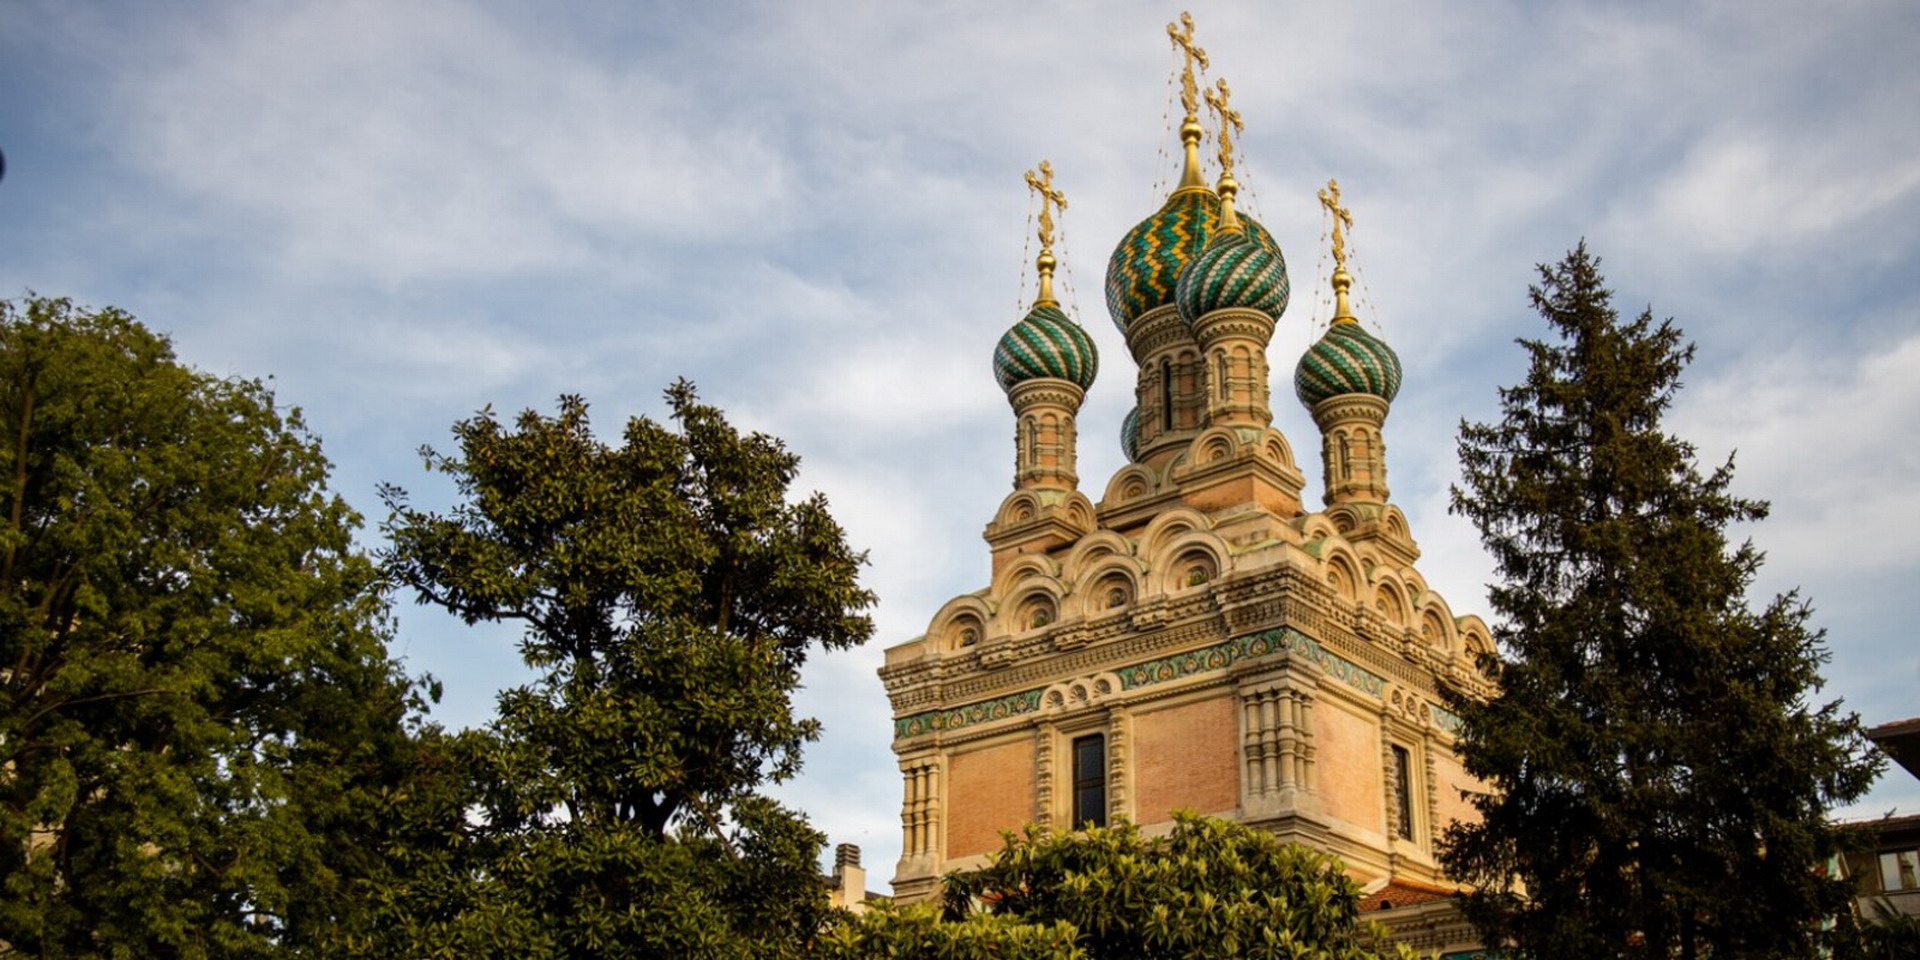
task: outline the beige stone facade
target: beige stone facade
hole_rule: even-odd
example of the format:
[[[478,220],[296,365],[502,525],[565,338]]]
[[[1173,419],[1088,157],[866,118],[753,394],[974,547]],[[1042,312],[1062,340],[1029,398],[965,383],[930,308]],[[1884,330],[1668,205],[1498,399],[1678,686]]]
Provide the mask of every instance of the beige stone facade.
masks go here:
[[[1121,432],[1128,462],[1091,495],[1077,476],[1078,412],[1099,366],[1092,340],[1051,296],[1053,171],[1027,177],[1042,199],[1038,299],[996,346],[993,367],[1014,417],[1014,488],[986,525],[991,582],[942,605],[921,636],[888,649],[881,673],[894,713],[894,749],[903,778],[902,853],[892,882],[897,900],[933,898],[943,874],[980,865],[1028,822],[1059,830],[1123,818],[1162,831],[1181,808],[1238,821],[1338,856],[1368,895],[1363,905],[1401,941],[1429,953],[1469,955],[1473,942],[1434,855],[1447,822],[1473,814],[1462,793],[1477,790],[1452,751],[1459,720],[1442,707],[1441,688],[1487,693],[1478,658],[1492,650],[1489,630],[1477,616],[1461,616],[1427,585],[1406,516],[1389,500],[1386,423],[1403,374],[1398,356],[1351,313],[1343,229],[1352,222],[1332,182],[1319,198],[1333,220],[1333,321],[1305,356],[1282,358],[1316,427],[1322,486],[1311,509],[1292,442],[1273,427],[1269,343],[1290,297],[1285,260],[1266,228],[1232,209],[1237,190],[1223,136],[1215,187],[1202,178],[1192,56],[1182,79],[1184,172],[1163,206],[1121,238],[1108,265],[1106,303],[1133,360],[1135,405]]]
[[[1355,393],[1315,405],[1327,485],[1321,511],[1302,508],[1303,477],[1288,439],[1270,426],[1265,345],[1273,321],[1260,315],[1208,317],[1210,328],[1248,327],[1211,363],[1169,305],[1151,311],[1135,326],[1141,407],[1170,414],[1141,429],[1138,459],[1110,478],[1097,504],[1076,488],[1073,468],[1078,386],[1044,378],[1018,384],[1012,402],[1022,419],[1039,413],[1037,430],[1018,430],[1016,487],[985,529],[993,560],[991,584],[945,603],[922,636],[888,649],[882,675],[895,712],[895,750],[904,777],[903,854],[892,882],[899,899],[930,897],[943,872],[976,865],[1024,823],[1072,826],[1076,743],[1098,744],[1105,757],[1097,778],[1106,813],[1154,828],[1181,807],[1253,824],[1340,856],[1363,884],[1390,879],[1444,887],[1434,856],[1434,839],[1447,821],[1471,814],[1461,792],[1475,787],[1452,754],[1454,719],[1438,702],[1441,682],[1482,689],[1473,656],[1490,648],[1488,629],[1477,617],[1457,615],[1415,568],[1419,552],[1400,510],[1386,500],[1383,399]]]

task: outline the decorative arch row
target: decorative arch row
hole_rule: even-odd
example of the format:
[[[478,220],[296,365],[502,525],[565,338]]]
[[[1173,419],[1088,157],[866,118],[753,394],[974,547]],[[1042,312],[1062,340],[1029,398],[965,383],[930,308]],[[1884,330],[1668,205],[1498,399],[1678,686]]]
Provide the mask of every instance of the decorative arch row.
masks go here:
[[[1208,585],[1230,569],[1233,556],[1227,544],[1208,529],[1208,520],[1197,511],[1181,508],[1164,513],[1149,524],[1137,544],[1109,529],[1086,534],[1062,559],[1039,554],[1020,557],[1003,566],[987,590],[953,599],[934,616],[928,635],[939,640],[943,649],[954,650],[972,647],[988,639],[1040,630],[1065,620],[1097,619],[1129,608],[1142,598],[1176,594]]]
[[[1439,657],[1463,659],[1470,667],[1477,664],[1481,655],[1493,652],[1491,632],[1479,616],[1456,617],[1443,597],[1431,589],[1417,570],[1398,564],[1380,562],[1370,550],[1359,548],[1346,539],[1339,517],[1318,513],[1304,519],[1301,530],[1310,551],[1318,558],[1324,581],[1335,596],[1373,615],[1388,625],[1408,630]],[[1381,525],[1404,537],[1407,523],[1398,508],[1388,505]]]
[[[1174,468],[1187,465],[1199,465],[1237,456],[1251,455],[1269,462],[1287,475],[1299,478],[1300,474],[1291,446],[1279,431],[1271,429],[1258,430],[1246,427],[1215,426],[1202,431],[1187,443],[1186,449],[1159,471],[1140,463],[1132,463],[1115,473],[1108,483],[1103,495],[1102,506],[1113,506],[1179,489]]]

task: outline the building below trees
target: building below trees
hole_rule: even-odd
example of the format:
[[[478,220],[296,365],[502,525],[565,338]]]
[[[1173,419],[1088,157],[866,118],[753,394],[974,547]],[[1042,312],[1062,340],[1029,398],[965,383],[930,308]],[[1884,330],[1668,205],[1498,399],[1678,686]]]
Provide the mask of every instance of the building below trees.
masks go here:
[[[1874,831],[1875,841],[1871,848],[1847,855],[1847,873],[1859,880],[1861,916],[1877,920],[1883,903],[1886,908],[1909,916],[1920,917],[1920,814],[1884,818],[1864,825]],[[1883,751],[1910,774],[1920,779],[1920,717],[1875,726],[1866,733]]]

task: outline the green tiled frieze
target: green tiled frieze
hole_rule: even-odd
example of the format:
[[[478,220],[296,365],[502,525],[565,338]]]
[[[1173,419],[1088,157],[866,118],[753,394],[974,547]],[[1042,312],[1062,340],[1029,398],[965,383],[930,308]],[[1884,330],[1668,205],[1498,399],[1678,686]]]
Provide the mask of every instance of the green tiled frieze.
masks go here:
[[[1268,656],[1285,649],[1315,662],[1335,679],[1377,698],[1383,694],[1385,679],[1324,649],[1317,641],[1291,628],[1282,628],[1237,638],[1215,645],[1117,670],[1123,689],[1133,689],[1198,673],[1224,669],[1234,662]]]
[[[1123,690],[1132,690],[1203,673],[1221,671],[1236,662],[1267,657],[1285,651],[1315,662],[1333,679],[1376,698],[1383,696],[1386,679],[1329,651],[1313,639],[1291,628],[1280,628],[1233,639],[1196,650],[1135,664],[1116,670]],[[949,731],[1039,711],[1044,686],[989,700],[945,710],[928,711],[895,720],[895,739],[903,739],[938,731]],[[1434,706],[1436,721],[1443,715],[1457,727],[1458,718]]]
[[[1436,704],[1429,704],[1428,709],[1433,722],[1442,729],[1451,734],[1458,735],[1463,727],[1463,722],[1460,717]]]
[[[981,723],[1034,712],[1039,709],[1043,687],[947,710],[925,712],[896,720],[895,738],[906,738],[940,730],[953,730]]]

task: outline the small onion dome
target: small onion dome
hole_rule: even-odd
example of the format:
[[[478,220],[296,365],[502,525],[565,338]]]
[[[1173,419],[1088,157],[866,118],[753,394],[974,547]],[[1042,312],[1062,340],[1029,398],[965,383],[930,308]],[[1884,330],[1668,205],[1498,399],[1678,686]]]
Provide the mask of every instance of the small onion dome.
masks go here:
[[[1120,437],[1121,450],[1129,461],[1138,461],[1139,429],[1140,412],[1137,406],[1128,411],[1121,424]]]
[[[1003,389],[1010,389],[1018,383],[1038,378],[1056,378],[1070,381],[1085,389],[1089,388],[1097,371],[1097,351],[1085,331],[1056,306],[1041,303],[1005,333],[994,350],[993,363],[995,375]]]
[[[1179,274],[1175,300],[1183,320],[1192,328],[1204,315],[1223,308],[1246,308],[1258,310],[1277,320],[1289,301],[1290,285],[1284,260],[1277,248],[1256,242],[1239,232],[1219,233],[1202,253]]]
[[[1139,223],[1123,237],[1111,256],[1106,277],[1106,298],[1111,317],[1124,335],[1139,316],[1156,307],[1173,302],[1178,280],[1185,265],[1202,251],[1213,234],[1220,214],[1220,199],[1211,190],[1185,189],[1176,191],[1156,213]],[[1250,239],[1278,253],[1278,247],[1269,233],[1253,219],[1242,214],[1238,217]]]
[[[1310,409],[1331,397],[1346,394],[1370,394],[1391,402],[1397,394],[1402,379],[1402,365],[1395,352],[1383,341],[1368,332],[1357,322],[1337,321],[1302,357],[1295,371],[1295,391],[1299,399]]]

